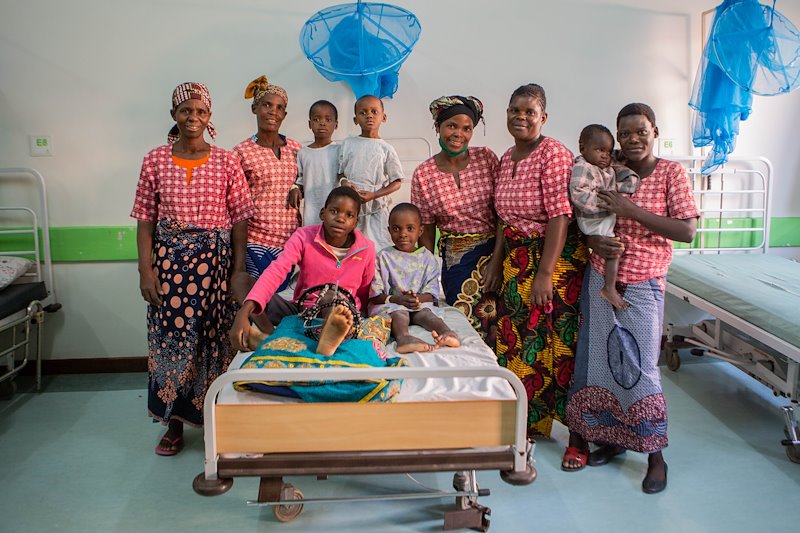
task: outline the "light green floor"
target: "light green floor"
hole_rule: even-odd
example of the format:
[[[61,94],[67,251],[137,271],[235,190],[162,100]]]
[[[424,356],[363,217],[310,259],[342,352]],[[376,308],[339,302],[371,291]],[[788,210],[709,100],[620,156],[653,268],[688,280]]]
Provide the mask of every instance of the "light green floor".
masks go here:
[[[22,391],[9,401],[0,402],[0,532],[92,531],[152,532],[259,531],[301,532],[441,532],[441,516],[452,500],[434,500],[308,505],[295,522],[277,523],[269,508],[248,507],[243,502],[256,497],[257,480],[241,477],[227,494],[212,498],[199,497],[191,489],[192,478],[203,469],[202,433],[187,430],[188,445],[180,455],[171,458],[157,457],[152,451],[163,428],[150,422],[145,413],[145,375],[58,376],[49,380],[43,394],[29,393],[30,385],[21,380]],[[539,478],[532,486],[512,487],[502,482],[496,472],[479,473],[479,483],[492,492],[480,502],[492,508],[491,531],[498,533],[533,532],[680,532],[797,531],[800,524],[800,465],[789,462],[780,443],[783,424],[779,407],[786,401],[774,398],[766,388],[724,363],[685,364],[677,374],[664,369],[664,386],[670,410],[669,448],[664,452],[669,465],[669,487],[662,495],[645,496],[639,488],[646,466],[646,457],[633,453],[607,466],[565,474],[559,467],[567,432],[560,426],[552,439],[538,442],[535,453]],[[332,478],[324,482],[311,478],[289,478],[308,498],[418,490],[411,479],[398,475]],[[414,476],[427,486],[449,491],[452,474]]]

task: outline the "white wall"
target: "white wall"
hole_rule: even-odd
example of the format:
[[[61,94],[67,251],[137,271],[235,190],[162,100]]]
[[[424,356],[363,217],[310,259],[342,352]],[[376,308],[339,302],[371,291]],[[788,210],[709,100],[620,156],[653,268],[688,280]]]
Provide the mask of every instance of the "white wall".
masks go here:
[[[254,131],[255,122],[242,95],[245,84],[262,73],[289,91],[289,113],[282,129],[291,137],[307,140],[306,109],[315,99],[326,98],[338,105],[341,115],[339,136],[356,133],[351,119],[353,97],[347,86],[326,82],[303,56],[298,45],[299,28],[310,15],[333,2],[303,1],[289,5],[261,0],[142,0],[130,3],[117,0],[3,0],[0,21],[0,166],[32,166],[43,172],[48,180],[52,226],[132,225],[129,215],[142,155],[163,141],[171,123],[168,113],[171,90],[182,80],[204,81],[211,88],[218,145],[228,149]],[[511,142],[504,125],[504,112],[511,90],[532,80],[547,88],[549,119],[544,131],[575,149],[580,128],[593,121],[613,125],[618,108],[631,101],[645,101],[655,108],[662,137],[675,139],[679,153],[690,150],[688,99],[700,52],[700,12],[715,6],[716,0],[668,0],[646,3],[636,1],[567,0],[563,1],[395,0],[418,16],[423,27],[421,40],[401,71],[399,92],[386,105],[389,121],[382,130],[384,137],[422,136],[434,141],[427,103],[445,93],[475,94],[486,104],[486,130],[478,126],[474,142],[502,152]],[[144,304],[140,301],[135,263],[57,265],[57,289],[65,311],[51,321],[52,358],[145,355]],[[752,118],[744,124],[737,154],[769,156],[776,168],[775,216],[800,216],[798,181],[800,162],[792,127],[800,118],[800,92],[777,98],[756,98]],[[27,144],[29,134],[49,134],[53,141],[55,157],[30,158]],[[791,19],[800,23],[800,1],[777,5]]]

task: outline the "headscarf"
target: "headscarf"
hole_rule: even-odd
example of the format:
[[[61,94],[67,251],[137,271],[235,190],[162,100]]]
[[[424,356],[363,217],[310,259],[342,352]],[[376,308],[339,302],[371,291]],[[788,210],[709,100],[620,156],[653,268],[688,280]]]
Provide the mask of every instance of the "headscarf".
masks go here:
[[[439,125],[449,118],[460,114],[464,114],[472,118],[473,126],[483,119],[483,104],[478,98],[471,96],[463,97],[465,96],[452,95],[439,97],[431,103],[429,107],[433,119],[436,125]]]
[[[272,84],[270,84],[266,76],[263,75],[250,82],[247,86],[244,93],[244,98],[247,99],[253,98],[253,104],[257,103],[265,94],[273,94],[277,95],[283,99],[287,107],[288,105],[288,95],[285,89],[279,86]]]
[[[186,82],[177,86],[173,92],[172,97],[172,110],[175,111],[179,105],[188,100],[193,99],[197,99],[207,106],[210,113],[211,109],[211,99],[207,86],[201,83],[193,82]],[[179,136],[179,131],[176,123],[171,129],[168,134],[167,141],[171,144],[178,140]],[[216,130],[210,120],[206,128],[213,141],[216,136]]]

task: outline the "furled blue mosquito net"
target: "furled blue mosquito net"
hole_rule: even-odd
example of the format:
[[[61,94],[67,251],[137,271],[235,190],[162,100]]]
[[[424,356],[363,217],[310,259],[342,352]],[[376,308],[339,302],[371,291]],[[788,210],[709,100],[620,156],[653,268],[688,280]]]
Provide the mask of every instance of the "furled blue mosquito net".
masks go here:
[[[726,0],[716,8],[709,38],[705,46],[689,105],[696,110],[693,125],[693,144],[697,147],[714,145],[701,169],[705,175],[727,161],[729,153],[734,150],[740,122],[747,119],[751,111],[752,94],[771,95],[789,92],[800,84],[800,35],[792,23],[772,8],[761,4],[756,0]]]
[[[421,27],[415,15],[404,9],[390,4],[359,2],[328,7],[313,15],[305,24],[300,35],[300,45],[307,57],[328,81],[344,81],[350,86],[357,98],[369,94],[381,97],[390,97],[396,92],[398,84],[398,72],[419,38]]]

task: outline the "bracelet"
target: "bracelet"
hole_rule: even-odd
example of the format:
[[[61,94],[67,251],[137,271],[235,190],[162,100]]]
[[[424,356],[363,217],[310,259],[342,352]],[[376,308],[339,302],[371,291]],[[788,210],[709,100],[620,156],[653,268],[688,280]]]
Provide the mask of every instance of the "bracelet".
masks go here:
[[[340,178],[339,178],[338,182],[338,186],[342,186],[342,182],[347,180],[347,178],[348,177],[344,176]]]
[[[390,302],[391,295],[387,295],[386,300],[385,298],[384,304],[389,304]]]
[[[289,190],[290,192],[293,190],[299,190],[302,188],[296,183],[294,183],[290,186]]]

